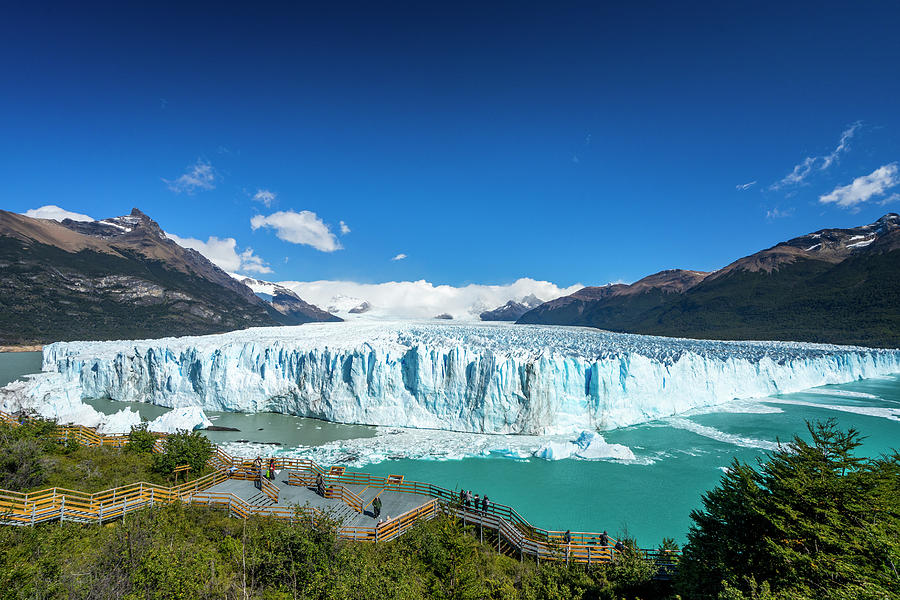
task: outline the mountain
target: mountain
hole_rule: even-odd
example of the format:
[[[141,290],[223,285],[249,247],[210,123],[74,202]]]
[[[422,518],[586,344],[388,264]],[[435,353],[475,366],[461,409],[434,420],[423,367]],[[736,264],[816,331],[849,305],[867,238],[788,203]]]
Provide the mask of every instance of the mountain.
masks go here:
[[[312,322],[335,322],[342,321],[342,319],[302,300],[299,296],[292,291],[278,284],[235,274],[230,275],[248,287],[260,298],[271,305],[277,312],[284,317],[278,320],[286,325],[294,325]]]
[[[199,253],[182,247],[166,237],[156,222],[136,208],[127,216],[89,222],[38,219],[0,210],[0,344],[24,344],[80,339],[91,340],[157,337],[224,332],[253,326],[278,325],[282,315]]]
[[[582,289],[574,294],[545,303],[523,315],[517,322],[522,323],[593,326],[612,331],[695,338],[754,340],[791,340],[879,346],[900,346],[900,216],[891,212],[872,224],[848,229],[825,229],[787,241],[738,260],[714,272],[671,270],[654,274],[630,285],[620,284]]]
[[[530,310],[542,304],[541,300],[531,293],[520,301],[510,300],[504,305],[495,309],[481,312],[479,316],[482,321],[515,321]]]

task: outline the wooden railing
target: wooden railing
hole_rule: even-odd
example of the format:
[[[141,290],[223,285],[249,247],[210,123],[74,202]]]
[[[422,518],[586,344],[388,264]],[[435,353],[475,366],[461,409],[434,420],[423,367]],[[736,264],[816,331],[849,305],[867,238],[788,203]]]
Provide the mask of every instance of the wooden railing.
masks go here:
[[[366,505],[362,498],[344,486],[334,481],[334,477],[329,475],[323,475],[324,483],[324,497],[330,499],[335,499],[340,500],[349,506],[357,513],[363,513]],[[288,483],[295,486],[311,488],[315,488],[318,476],[322,473],[311,474],[291,470],[288,474]]]

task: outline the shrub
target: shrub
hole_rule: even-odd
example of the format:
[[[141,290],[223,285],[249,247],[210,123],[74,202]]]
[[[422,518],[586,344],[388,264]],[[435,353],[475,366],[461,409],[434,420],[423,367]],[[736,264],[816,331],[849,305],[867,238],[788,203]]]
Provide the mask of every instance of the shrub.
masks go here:
[[[147,423],[142,423],[132,428],[128,436],[128,441],[125,446],[125,451],[136,453],[151,453],[157,437],[152,433],[147,430]]]
[[[16,439],[0,446],[0,488],[16,491],[25,491],[40,485],[46,481],[46,470],[42,457],[43,451],[40,441],[32,439]]]
[[[196,431],[181,431],[175,434],[169,435],[165,440],[162,453],[154,455],[154,469],[158,472],[164,474],[171,474],[177,466],[188,464],[195,475],[203,471],[213,451],[213,445],[206,437]]]

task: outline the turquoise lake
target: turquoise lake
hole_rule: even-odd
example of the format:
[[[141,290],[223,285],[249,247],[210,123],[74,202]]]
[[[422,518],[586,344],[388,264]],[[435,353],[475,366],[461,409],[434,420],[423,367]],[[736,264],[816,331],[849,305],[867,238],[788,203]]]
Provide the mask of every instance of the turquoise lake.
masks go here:
[[[640,460],[634,462],[522,459],[479,457],[450,460],[396,459],[354,468],[380,474],[403,474],[409,480],[427,481],[453,489],[466,488],[488,496],[494,501],[512,505],[537,527],[590,531],[608,530],[612,534],[630,533],[643,546],[656,545],[664,536],[683,541],[690,524],[689,511],[699,506],[702,493],[716,485],[725,468],[734,458],[751,463],[764,456],[777,440],[789,440],[794,433],[808,439],[805,422],[835,418],[843,428],[854,427],[866,437],[861,452],[871,457],[900,447],[900,376],[895,375],[767,398],[737,405],[739,412],[725,404],[719,411],[683,416],[602,433],[607,442],[628,445]],[[347,440],[364,440],[377,434],[373,427],[326,423],[315,420],[268,413],[253,415],[208,412],[216,425],[240,428],[239,432],[208,432],[215,443],[264,442],[276,453],[298,446],[310,447]],[[0,385],[40,369],[41,353],[0,353]],[[122,403],[109,400],[93,400],[88,403],[108,414],[130,405],[150,420],[167,409],[139,403]]]

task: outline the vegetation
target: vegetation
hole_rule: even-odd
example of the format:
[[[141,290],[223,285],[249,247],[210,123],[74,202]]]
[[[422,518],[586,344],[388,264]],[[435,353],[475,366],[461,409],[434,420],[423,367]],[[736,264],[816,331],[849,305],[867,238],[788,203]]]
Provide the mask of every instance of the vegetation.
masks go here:
[[[182,431],[167,436],[163,444],[163,452],[153,455],[154,468],[158,473],[168,474],[173,472],[176,467],[184,465],[189,465],[193,474],[201,474],[206,468],[207,463],[213,452],[213,444],[198,431]]]
[[[853,455],[861,440],[857,430],[839,431],[833,419],[823,424],[810,425],[811,444],[798,437],[755,469],[735,461],[718,486],[703,497],[703,509],[692,512],[693,524],[679,571],[681,589],[688,598],[759,599],[884,599],[900,597],[900,453],[867,461]]]
[[[840,431],[834,421],[809,426],[810,443],[798,437],[754,467],[735,461],[718,486],[703,497],[703,507],[692,513],[693,524],[674,584],[655,580],[656,567],[644,559],[629,539],[616,562],[591,567],[513,557],[496,552],[490,533],[482,545],[460,521],[445,516],[419,525],[396,541],[375,545],[337,540],[335,523],[320,523],[317,527],[266,518],[234,519],[215,509],[174,505],[143,510],[102,526],[67,523],[29,527],[0,527],[0,598],[357,598],[638,599],[791,600],[886,599],[900,597],[900,453],[869,460],[854,456],[862,438],[856,430]],[[79,447],[52,441],[52,422],[33,421],[22,427],[0,426],[0,449],[2,460],[3,487],[26,490],[41,484],[100,489],[141,479],[164,478],[173,466],[199,460],[212,449],[203,435],[185,432],[169,438],[164,455],[150,453],[153,435],[141,429],[133,431],[125,450]],[[659,550],[678,550],[673,540],[666,539]]]
[[[31,419],[18,427],[0,423],[0,488],[15,491],[26,492],[49,487],[58,487],[91,493],[141,481],[169,486],[172,482],[171,474],[175,466],[191,464],[190,477],[202,476],[212,446],[208,439],[195,432],[184,432],[169,437],[163,454],[151,454],[152,445],[156,438],[145,430],[133,431],[125,451],[110,447],[95,447],[83,446],[71,440],[67,443],[57,441],[54,421]]]
[[[420,525],[393,543],[374,545],[338,541],[330,527],[315,528],[256,517],[245,522],[205,508],[176,505],[138,512],[108,526],[88,526],[68,523],[30,528],[0,527],[0,596],[7,598],[204,598],[325,599],[382,598],[501,599],[662,598],[666,589],[643,579],[637,582],[632,576],[641,569],[631,561],[590,569],[557,563],[525,561],[499,554],[480,543],[455,520],[443,517]]]

